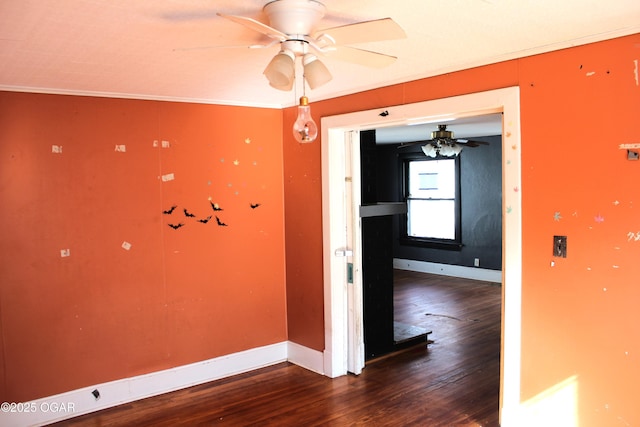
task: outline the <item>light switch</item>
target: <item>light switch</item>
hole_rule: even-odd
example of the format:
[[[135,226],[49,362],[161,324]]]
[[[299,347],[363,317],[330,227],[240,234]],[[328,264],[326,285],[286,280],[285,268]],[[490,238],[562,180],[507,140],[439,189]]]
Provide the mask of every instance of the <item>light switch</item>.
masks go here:
[[[558,257],[566,258],[567,256],[567,236],[554,236],[553,256]]]

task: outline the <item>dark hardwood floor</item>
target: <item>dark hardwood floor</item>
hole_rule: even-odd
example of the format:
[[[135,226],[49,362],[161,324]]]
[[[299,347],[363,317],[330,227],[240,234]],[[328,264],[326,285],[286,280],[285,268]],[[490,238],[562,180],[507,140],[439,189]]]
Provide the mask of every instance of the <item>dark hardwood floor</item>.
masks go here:
[[[428,347],[422,344],[368,361],[361,375],[352,375],[331,379],[288,363],[283,363],[247,373],[82,416],[56,424],[71,426],[172,426],[181,425],[278,426],[498,426],[500,348],[501,286],[492,283],[402,271],[395,271],[395,305],[396,321],[419,326],[433,331],[429,338],[434,341]]]

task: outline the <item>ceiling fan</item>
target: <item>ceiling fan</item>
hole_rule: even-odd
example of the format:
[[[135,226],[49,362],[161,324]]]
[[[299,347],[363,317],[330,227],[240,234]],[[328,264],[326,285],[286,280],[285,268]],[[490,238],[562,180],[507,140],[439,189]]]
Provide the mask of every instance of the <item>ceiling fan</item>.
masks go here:
[[[318,55],[327,55],[337,59],[375,68],[380,68],[391,64],[396,60],[394,56],[348,46],[346,45],[404,38],[406,34],[399,25],[390,18],[366,21],[320,30],[315,27],[325,15],[326,6],[318,0],[275,0],[267,3],[263,9],[269,20],[269,25],[248,17],[218,13],[219,16],[258,32],[272,39],[268,44],[246,46],[250,48],[267,48],[279,44],[280,50],[266,67],[264,73],[272,87],[281,90],[287,91],[292,89],[295,75],[295,59],[301,57],[304,70],[304,77],[311,90],[333,79],[326,66],[318,59]]]
[[[463,147],[477,147],[481,145],[489,145],[489,143],[484,141],[476,141],[465,139],[454,139],[454,132],[447,130],[447,125],[440,124],[437,131],[431,131],[431,140],[411,142],[400,144],[398,148],[404,148],[418,144],[426,144],[421,147],[425,155],[434,158],[439,155],[441,156],[452,157],[458,155],[461,151]]]

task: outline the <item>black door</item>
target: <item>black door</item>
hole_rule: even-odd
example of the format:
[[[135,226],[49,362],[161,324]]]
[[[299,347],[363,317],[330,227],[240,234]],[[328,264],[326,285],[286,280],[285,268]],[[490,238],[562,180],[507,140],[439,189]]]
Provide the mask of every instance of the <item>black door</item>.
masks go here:
[[[369,358],[392,351],[394,344],[393,287],[392,221],[392,216],[374,216],[362,218],[362,235],[363,259],[362,263],[363,279],[363,306],[365,357]],[[365,131],[360,134],[361,162],[361,199],[363,205],[375,204],[378,200],[377,154],[375,140],[375,131]]]
[[[363,269],[363,305],[365,357],[369,358],[393,351],[394,345],[393,281],[392,238],[392,216],[375,216],[373,217],[362,218]]]

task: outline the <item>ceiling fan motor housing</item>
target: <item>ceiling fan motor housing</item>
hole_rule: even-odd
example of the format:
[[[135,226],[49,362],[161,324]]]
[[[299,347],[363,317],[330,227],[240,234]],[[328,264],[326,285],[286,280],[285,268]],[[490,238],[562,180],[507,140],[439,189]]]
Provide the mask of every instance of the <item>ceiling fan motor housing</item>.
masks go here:
[[[438,130],[436,131],[432,131],[431,134],[431,139],[438,140],[442,139],[449,140],[453,139],[453,135],[454,135],[452,131],[447,131],[446,129],[446,125],[438,125]]]
[[[269,18],[270,26],[290,36],[309,36],[315,28],[317,24],[324,16],[326,8],[321,2],[314,0],[276,0],[268,3],[264,6],[263,10]]]

